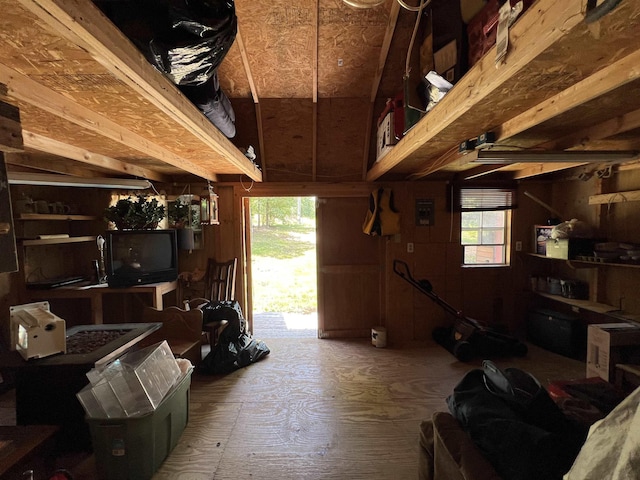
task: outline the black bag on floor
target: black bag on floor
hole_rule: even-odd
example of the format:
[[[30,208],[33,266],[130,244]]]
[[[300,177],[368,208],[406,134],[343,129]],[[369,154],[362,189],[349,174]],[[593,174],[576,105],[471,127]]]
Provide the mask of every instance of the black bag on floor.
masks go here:
[[[264,342],[254,339],[246,331],[246,323],[239,303],[235,301],[222,301],[220,302],[211,302],[203,307],[203,320],[204,324],[214,321],[226,320],[228,323],[219,336],[218,342],[200,364],[199,368],[201,373],[210,374],[226,374],[254,363],[260,360],[271,352]]]
[[[511,368],[501,371],[492,362],[485,361],[482,369],[475,369],[467,373],[447,399],[450,412],[457,419],[499,474],[506,480],[560,480],[572,465],[586,437],[586,431],[569,420],[551,399],[547,392],[533,376],[519,369]]]
[[[203,312],[203,325],[213,322],[225,320],[229,323],[222,332],[220,340],[222,341],[223,337],[232,339],[238,337],[241,333],[246,332],[246,324],[241,307],[237,301],[217,301],[210,302],[201,308]]]

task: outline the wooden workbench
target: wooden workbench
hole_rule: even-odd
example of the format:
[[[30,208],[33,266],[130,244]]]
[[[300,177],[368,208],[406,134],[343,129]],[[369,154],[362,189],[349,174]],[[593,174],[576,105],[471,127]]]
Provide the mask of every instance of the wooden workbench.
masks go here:
[[[163,282],[144,285],[138,285],[126,288],[110,288],[107,284],[89,285],[80,286],[74,285],[47,290],[29,290],[30,301],[40,301],[54,299],[89,299],[91,306],[91,319],[93,324],[102,324],[104,321],[103,304],[105,295],[116,294],[123,294],[144,295],[151,296],[151,306],[161,310],[164,308],[163,295],[177,290],[177,281]]]

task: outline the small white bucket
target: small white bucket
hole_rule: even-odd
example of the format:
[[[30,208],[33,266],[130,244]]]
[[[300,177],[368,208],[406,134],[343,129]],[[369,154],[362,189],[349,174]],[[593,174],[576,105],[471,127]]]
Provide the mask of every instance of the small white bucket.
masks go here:
[[[379,348],[383,348],[386,347],[387,339],[387,332],[385,327],[377,326],[372,328],[371,336],[372,340],[372,345]]]

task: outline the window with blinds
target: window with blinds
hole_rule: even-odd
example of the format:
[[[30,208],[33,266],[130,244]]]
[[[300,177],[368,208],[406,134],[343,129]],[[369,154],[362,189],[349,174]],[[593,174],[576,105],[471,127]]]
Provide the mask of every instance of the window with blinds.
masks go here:
[[[470,266],[503,266],[509,264],[508,243],[511,216],[509,211],[516,206],[516,189],[505,188],[461,187],[457,191],[456,209],[461,212],[461,244],[463,248],[463,264]]]

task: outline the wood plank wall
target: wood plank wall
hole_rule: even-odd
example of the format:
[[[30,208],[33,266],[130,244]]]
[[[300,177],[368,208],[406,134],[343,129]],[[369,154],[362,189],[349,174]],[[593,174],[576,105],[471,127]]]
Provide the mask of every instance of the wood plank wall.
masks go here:
[[[515,331],[522,329],[525,313],[532,299],[528,276],[535,273],[525,255],[514,252],[511,268],[479,269],[464,269],[460,266],[459,217],[446,211],[447,187],[446,182],[399,182],[384,184],[394,190],[396,208],[402,213],[400,236],[385,238],[384,287],[386,309],[380,322],[388,327],[390,341],[401,342],[428,338],[433,327],[449,323],[444,311],[424,295],[393,273],[393,260],[397,258],[408,262],[414,276],[430,280],[437,294],[467,315],[492,324],[502,324]],[[639,210],[634,202],[597,206],[587,204],[589,195],[617,191],[636,190],[640,188],[640,170],[624,170],[608,179],[599,179],[593,174],[586,182],[577,179],[561,182],[540,179],[523,183],[520,188],[519,205],[513,216],[513,240],[523,241],[523,252],[533,251],[533,224],[545,224],[549,212],[522,194],[526,190],[561,211],[567,217],[584,219],[600,226],[599,233],[604,237],[637,242],[640,238]],[[204,249],[191,252],[180,251],[180,264],[182,272],[204,267],[208,257],[223,259],[237,257],[242,260],[242,198],[254,195],[299,195],[366,196],[375,186],[371,184],[317,184],[312,187],[303,183],[269,185],[257,184],[250,190],[251,182],[221,184],[215,187],[220,197],[220,225],[204,227]],[[621,304],[625,310],[640,314],[640,301],[636,295],[640,281],[640,268],[607,268],[598,278],[600,301],[614,305]],[[0,331],[8,338],[8,307],[19,303],[24,300],[19,287],[23,271],[13,274],[0,274]],[[414,207],[416,199],[432,199],[435,203],[435,225],[428,227],[415,226]],[[243,269],[240,265],[236,290],[243,306],[246,285]],[[577,279],[591,280],[592,269],[572,269],[568,273]],[[407,242],[414,243],[414,253],[407,253]],[[94,208],[97,215],[101,210],[96,199]]]

